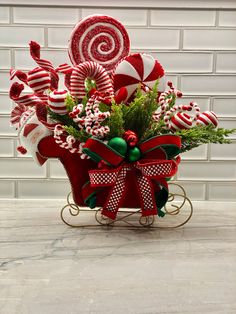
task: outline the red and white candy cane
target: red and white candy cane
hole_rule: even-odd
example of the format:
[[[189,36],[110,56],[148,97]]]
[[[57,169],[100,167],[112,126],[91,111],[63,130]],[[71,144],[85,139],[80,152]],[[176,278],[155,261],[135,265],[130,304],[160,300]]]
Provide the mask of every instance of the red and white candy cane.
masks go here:
[[[170,88],[169,90],[162,93],[160,95],[158,99],[159,106],[160,106],[157,111],[153,114],[153,118],[155,121],[159,121],[166,113],[170,108],[170,105],[173,100],[173,97],[179,98],[182,97],[182,92],[179,91],[174,88],[172,82],[168,82],[167,84]]]
[[[14,82],[11,87],[10,90],[9,95],[12,100],[17,104],[13,110],[11,112],[11,116],[10,121],[13,126],[17,129],[20,127],[23,114],[25,116],[28,111],[29,113],[29,107],[34,107],[38,105],[39,104],[43,104],[42,100],[34,94],[26,95],[21,96],[21,94],[24,89],[24,85],[17,82]]]
[[[114,97],[114,92],[111,80],[108,74],[104,68],[102,66],[95,62],[89,62],[91,61],[82,63],[73,70],[71,75],[70,82],[70,91],[72,95],[72,96],[77,97],[81,99],[85,96],[86,92],[85,91],[85,81],[88,77],[89,78],[95,81],[98,92],[107,93],[110,97]]]
[[[160,63],[150,55],[146,54],[135,53],[137,54],[132,54],[124,58],[117,66],[114,73],[114,87],[115,93],[118,93],[121,89],[125,87],[127,91],[127,96],[125,101],[130,101],[132,98],[136,90],[141,83],[142,88],[147,90],[152,89],[157,80],[159,80],[158,89],[159,92],[163,92],[165,90],[165,86],[164,71]]]
[[[84,128],[88,134],[92,134],[91,135],[101,139],[105,137],[105,136],[110,130],[108,126],[102,126],[101,123],[102,122],[110,116],[110,112],[109,111],[105,112],[101,112],[99,108],[100,103],[103,99],[102,97],[94,94],[94,95],[90,97],[90,98],[86,104],[85,111],[85,116],[80,117],[80,115],[83,109],[83,105],[79,104],[73,108],[73,111],[69,114],[73,121],[78,124],[78,126],[82,129]]]
[[[10,118],[10,122],[17,130],[20,126],[20,120],[22,115],[27,111],[27,107],[23,105],[19,105],[17,104],[13,110],[11,112]]]
[[[110,16],[100,15],[91,15],[81,20],[76,26],[72,32],[69,42],[69,56],[73,65],[75,66],[86,61],[92,61],[100,64],[108,71],[112,70],[119,61],[129,54],[130,50],[130,43],[128,34],[124,26],[118,21]]]
[[[27,74],[19,70],[11,69],[10,72],[10,80],[14,79],[16,77],[21,81],[25,83],[26,85],[27,83]]]
[[[170,110],[165,113],[164,118],[164,122],[166,126],[166,128],[171,130],[174,131],[181,129],[187,129],[192,127],[193,121],[197,121],[199,114],[200,116],[200,109],[197,103],[193,102],[192,102],[188,105],[177,105],[173,106]],[[195,114],[191,116],[186,113],[188,111],[193,111],[191,110],[195,110]]]
[[[59,124],[55,126],[54,131],[54,138],[56,143],[62,148],[66,149],[70,151],[70,153],[76,153],[80,154],[81,159],[86,159],[89,157],[82,152],[82,151],[85,143],[79,143],[74,137],[70,135],[66,136],[66,133],[62,125]]]
[[[66,98],[68,94],[69,93],[65,90],[53,90],[55,91],[51,92],[48,98],[48,103],[51,110],[56,113],[60,115],[64,115],[67,113],[66,102]]]
[[[197,122],[196,120],[196,125],[203,125],[201,126],[214,125],[212,126],[217,127],[218,123],[218,119],[216,115],[213,111],[204,111],[206,112],[202,112],[198,117]]]

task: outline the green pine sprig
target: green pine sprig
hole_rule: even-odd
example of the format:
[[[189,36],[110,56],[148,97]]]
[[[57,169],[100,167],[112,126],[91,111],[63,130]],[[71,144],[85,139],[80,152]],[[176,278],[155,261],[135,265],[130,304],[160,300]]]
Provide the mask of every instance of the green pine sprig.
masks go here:
[[[153,113],[157,110],[158,106],[157,99],[157,89],[158,83],[157,81],[153,88],[154,89],[146,94],[142,93],[141,87],[139,87],[137,91],[134,99],[128,107],[124,111],[124,130],[130,130],[134,131],[137,135],[139,139],[143,139],[145,132],[151,127],[153,119],[152,120]]]
[[[65,100],[66,106],[66,108],[68,112],[71,112],[72,111],[74,106],[78,104],[77,103],[71,95],[67,95],[66,98],[66,102]]]
[[[78,126],[77,125],[73,120],[68,114],[62,115],[58,114],[54,112],[48,107],[47,106],[47,110],[50,118],[55,121],[58,122],[62,123],[64,125],[68,126],[72,126],[76,129],[78,129]]]
[[[110,139],[114,137],[120,137],[123,135],[124,131],[124,126],[123,109],[123,105],[118,105],[113,101],[111,108],[111,112],[110,117],[106,120],[106,124],[110,129],[110,131],[108,135],[107,134],[107,139]]]
[[[86,132],[86,131],[82,129],[80,130],[76,129],[72,126],[64,126],[65,131],[70,135],[71,135],[76,139],[77,139],[81,142],[85,142],[92,136],[90,135]]]
[[[235,133],[236,129],[214,128],[214,126],[210,125],[206,126],[196,126],[190,129],[185,129],[177,131],[173,134],[180,136],[182,141],[182,145],[181,152],[189,151],[190,150],[199,146],[203,144],[212,143],[227,144],[231,143],[231,140],[227,138],[230,134]]]

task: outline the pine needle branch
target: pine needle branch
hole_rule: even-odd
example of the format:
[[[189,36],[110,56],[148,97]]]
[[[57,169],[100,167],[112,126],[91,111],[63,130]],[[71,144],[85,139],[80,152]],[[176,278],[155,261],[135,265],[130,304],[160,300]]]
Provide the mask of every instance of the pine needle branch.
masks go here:
[[[231,143],[231,140],[227,138],[230,134],[235,133],[236,129],[214,128],[215,127],[210,125],[208,126],[196,126],[190,129],[186,130],[187,129],[181,130],[180,130],[174,133],[175,134],[180,136],[182,140],[182,145],[181,152],[189,151],[190,150],[203,144],[212,143],[227,144]]]

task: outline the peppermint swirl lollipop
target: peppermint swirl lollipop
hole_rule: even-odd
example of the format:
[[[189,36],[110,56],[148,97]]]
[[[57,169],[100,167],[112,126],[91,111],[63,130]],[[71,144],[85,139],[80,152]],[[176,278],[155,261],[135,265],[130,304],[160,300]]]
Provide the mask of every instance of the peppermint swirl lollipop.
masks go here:
[[[91,61],[99,63],[108,71],[112,70],[119,61],[129,54],[130,48],[130,44],[129,37],[125,28],[119,21],[111,17],[103,15],[92,15],[85,18],[78,23],[72,32],[69,42],[69,56],[74,66],[75,66],[82,62]]]
[[[127,96],[125,100],[129,102],[133,97],[136,90],[140,84],[148,89],[152,89],[156,81],[159,80],[158,89],[159,92],[163,92],[165,89],[165,85],[164,70],[159,62],[152,57],[153,56],[146,54],[137,53],[129,55],[122,60],[117,66],[114,72],[114,89],[116,93],[119,92],[120,89],[125,87],[127,91]]]

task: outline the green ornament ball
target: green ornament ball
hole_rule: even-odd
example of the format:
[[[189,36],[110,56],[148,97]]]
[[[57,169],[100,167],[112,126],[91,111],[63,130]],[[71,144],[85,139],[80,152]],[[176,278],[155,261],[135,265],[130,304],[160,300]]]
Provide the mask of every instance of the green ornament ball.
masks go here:
[[[108,146],[109,146],[114,150],[118,152],[120,155],[125,156],[127,152],[127,144],[125,140],[123,138],[119,137],[115,137],[110,140],[109,139]]]
[[[135,147],[134,148],[130,148],[128,155],[128,159],[130,162],[134,162],[140,159],[141,157],[141,150],[140,152],[139,148]]]

